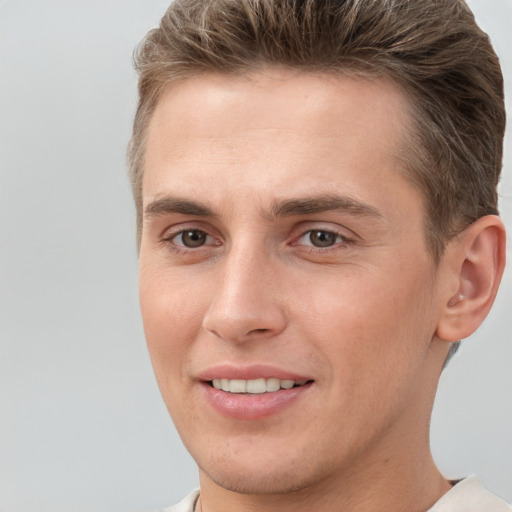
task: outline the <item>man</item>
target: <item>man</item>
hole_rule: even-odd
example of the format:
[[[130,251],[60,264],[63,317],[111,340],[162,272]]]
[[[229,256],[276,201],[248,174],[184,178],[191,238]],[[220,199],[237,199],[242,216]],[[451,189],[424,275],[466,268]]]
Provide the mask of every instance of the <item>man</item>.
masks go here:
[[[505,119],[501,71],[492,47],[463,0],[237,0],[175,0],[158,28],[148,34],[137,56],[140,98],[129,155],[138,219],[141,307],[150,355],[163,397],[184,443],[199,466],[200,490],[169,511],[418,511],[507,511],[510,507],[484,489],[475,478],[447,482],[433,462],[429,445],[429,421],[440,372],[459,342],[477,329],[492,305],[504,267],[505,233],[496,205]]]

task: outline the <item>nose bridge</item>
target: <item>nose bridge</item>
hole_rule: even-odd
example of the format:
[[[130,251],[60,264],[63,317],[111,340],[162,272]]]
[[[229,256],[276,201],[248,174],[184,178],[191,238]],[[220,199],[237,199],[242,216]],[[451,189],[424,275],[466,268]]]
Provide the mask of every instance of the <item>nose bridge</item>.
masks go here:
[[[277,270],[275,262],[265,249],[263,244],[254,244],[248,239],[232,245],[222,262],[211,303],[204,318],[203,325],[206,330],[225,340],[240,342],[265,335],[270,336],[277,334],[284,329],[286,319],[277,293]]]

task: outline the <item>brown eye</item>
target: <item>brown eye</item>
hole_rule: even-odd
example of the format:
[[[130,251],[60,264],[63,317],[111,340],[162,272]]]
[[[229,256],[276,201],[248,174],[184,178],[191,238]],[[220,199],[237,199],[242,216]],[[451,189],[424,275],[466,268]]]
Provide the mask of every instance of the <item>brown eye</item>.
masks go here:
[[[204,231],[196,230],[187,230],[181,232],[174,238],[174,242],[179,245],[189,248],[195,248],[203,246],[205,244],[208,235]]]
[[[328,247],[334,245],[337,241],[340,236],[336,233],[326,231],[318,230],[314,230],[309,232],[309,240],[313,246],[318,247]]]

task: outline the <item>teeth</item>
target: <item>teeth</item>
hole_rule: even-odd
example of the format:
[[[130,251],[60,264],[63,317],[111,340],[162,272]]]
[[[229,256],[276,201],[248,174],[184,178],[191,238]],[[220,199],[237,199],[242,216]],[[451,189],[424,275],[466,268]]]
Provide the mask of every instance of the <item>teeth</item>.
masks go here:
[[[229,382],[229,387],[230,387],[229,391],[235,393],[246,393],[247,391],[247,381],[244,380],[234,379]]]
[[[266,382],[266,391],[269,392],[278,391],[281,387],[281,382],[279,379],[273,378],[269,378]]]
[[[258,379],[249,380],[235,379],[213,379],[212,384],[214,388],[228,392],[235,393],[240,393],[261,394],[267,392],[274,392],[280,389],[290,389],[295,386],[299,386],[304,385],[307,381],[280,380],[276,378],[269,378],[267,379],[262,378]]]
[[[258,394],[264,393],[267,391],[266,386],[266,380],[262,378],[261,379],[251,380],[246,381],[246,391],[247,393]]]
[[[280,385],[285,389],[289,389],[293,387],[294,383],[294,381],[290,380],[282,380],[284,381],[280,381]]]

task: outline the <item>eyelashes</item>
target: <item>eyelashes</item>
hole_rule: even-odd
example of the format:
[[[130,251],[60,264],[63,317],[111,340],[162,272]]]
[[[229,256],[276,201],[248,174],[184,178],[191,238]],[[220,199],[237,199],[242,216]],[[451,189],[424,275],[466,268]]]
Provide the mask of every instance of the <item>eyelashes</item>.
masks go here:
[[[172,251],[179,254],[183,254],[198,255],[198,253],[211,250],[223,245],[222,240],[218,237],[212,235],[205,230],[194,227],[187,227],[177,231],[173,231],[163,238],[163,243]],[[317,228],[301,231],[299,235],[291,238],[287,245],[294,247],[301,248],[305,251],[320,253],[328,253],[345,248],[354,243],[354,240],[336,230]]]
[[[162,240],[163,245],[169,250],[175,254],[195,258],[202,257],[207,249],[213,249],[222,246],[222,241],[217,237],[213,236],[206,231],[198,228],[191,227],[182,229],[165,234]]]
[[[294,244],[295,245],[306,245],[318,248],[326,248],[334,246],[338,244],[351,242],[348,238],[337,232],[320,229],[315,229],[304,232]]]
[[[179,246],[184,247],[191,249],[199,248],[203,246],[209,242],[211,246],[212,245],[220,245],[220,242],[212,244],[211,240],[215,240],[209,234],[202,230],[196,229],[187,229],[179,232],[170,238],[170,241],[174,243]]]

